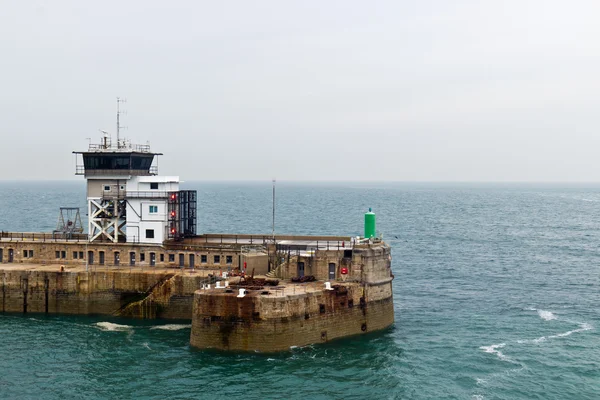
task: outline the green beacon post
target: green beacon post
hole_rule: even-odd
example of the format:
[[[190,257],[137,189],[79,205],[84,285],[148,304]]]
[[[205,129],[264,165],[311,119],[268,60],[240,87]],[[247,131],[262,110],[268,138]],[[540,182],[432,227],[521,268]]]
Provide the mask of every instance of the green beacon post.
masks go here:
[[[371,208],[369,208],[369,212],[365,213],[365,233],[364,237],[368,239],[369,238],[374,238],[376,234],[376,218],[375,213],[373,213]]]

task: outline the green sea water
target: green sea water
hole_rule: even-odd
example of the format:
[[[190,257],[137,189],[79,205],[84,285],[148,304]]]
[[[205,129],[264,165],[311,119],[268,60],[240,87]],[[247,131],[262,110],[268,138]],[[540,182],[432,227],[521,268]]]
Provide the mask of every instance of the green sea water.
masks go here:
[[[423,184],[295,184],[278,182],[276,230],[281,233],[361,235],[364,212],[371,206],[377,214],[377,229],[393,247],[395,326],[384,331],[275,354],[233,353],[195,350],[189,347],[190,321],[140,321],[106,317],[0,314],[0,398],[97,399],[161,398],[334,399],[600,399],[600,186]],[[199,190],[199,230],[203,232],[269,233],[271,229],[271,183],[188,183],[185,188]],[[83,183],[53,182],[26,183],[0,182],[0,230],[21,231],[53,230],[59,206],[79,206],[86,210]]]

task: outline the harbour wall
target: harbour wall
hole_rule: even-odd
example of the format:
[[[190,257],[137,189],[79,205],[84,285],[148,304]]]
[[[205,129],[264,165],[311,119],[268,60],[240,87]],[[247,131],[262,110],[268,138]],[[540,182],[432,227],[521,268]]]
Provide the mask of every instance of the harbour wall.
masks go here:
[[[22,267],[0,268],[0,311],[5,312],[91,315],[96,314],[143,318],[189,319],[192,313],[193,293],[206,279],[205,277],[169,272],[148,272],[120,270],[82,271],[59,270],[55,267]]]
[[[218,294],[216,289],[198,291],[194,298],[194,302],[190,343],[193,347],[232,350],[271,352],[286,350],[293,346],[302,346],[314,343],[323,343],[337,338],[366,333],[386,328],[394,323],[394,315],[391,277],[378,283],[364,285],[352,283],[335,285],[333,290],[318,290],[295,294],[285,293],[281,295],[267,291],[253,291],[243,297],[237,297],[237,292]],[[324,286],[321,281],[317,285]]]

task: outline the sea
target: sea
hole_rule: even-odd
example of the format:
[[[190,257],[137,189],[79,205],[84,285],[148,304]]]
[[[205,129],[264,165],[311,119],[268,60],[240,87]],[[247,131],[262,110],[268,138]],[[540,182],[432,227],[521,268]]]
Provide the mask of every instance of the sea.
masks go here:
[[[275,231],[282,234],[361,235],[365,212],[371,207],[377,216],[377,230],[393,248],[395,325],[383,331],[277,353],[234,353],[195,350],[189,346],[190,321],[116,319],[108,316],[79,316],[0,313],[0,399],[234,399],[600,399],[600,185],[538,184],[342,183],[276,182]],[[185,182],[182,188],[198,190],[198,227],[200,232],[270,234],[272,226],[272,181],[259,182]],[[50,231],[55,228],[60,206],[80,207],[85,223],[85,188],[83,182],[0,182],[0,231]]]

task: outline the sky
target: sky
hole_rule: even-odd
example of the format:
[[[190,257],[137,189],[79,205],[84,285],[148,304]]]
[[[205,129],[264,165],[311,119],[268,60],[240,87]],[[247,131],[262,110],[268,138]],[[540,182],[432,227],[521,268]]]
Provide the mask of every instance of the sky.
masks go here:
[[[0,180],[76,179],[73,150],[86,150],[89,138],[98,143],[103,129],[115,135],[116,96],[125,98],[122,135],[140,144],[149,141],[154,151],[165,153],[158,161],[161,175],[178,175],[184,180],[379,181],[518,182],[600,182],[600,78],[600,1],[524,0],[314,1],[176,1],[0,1]]]

